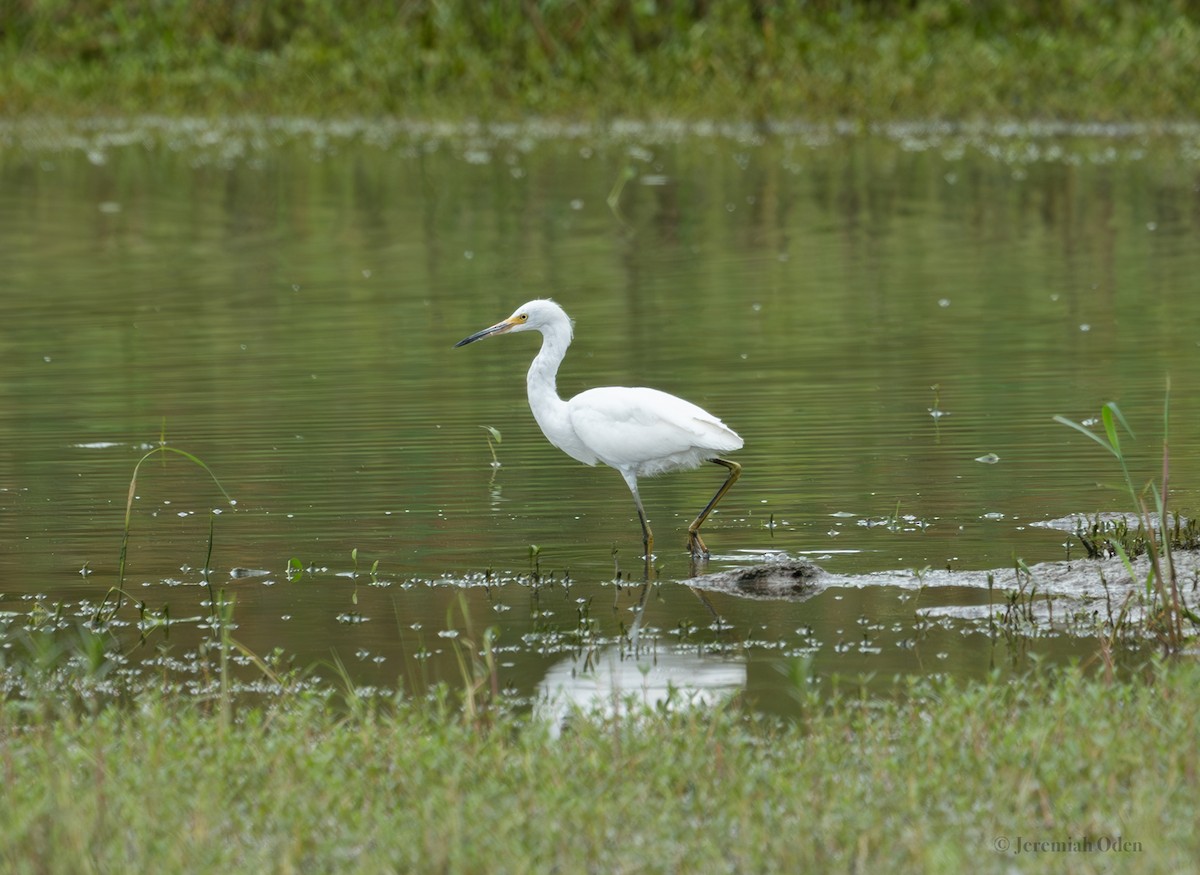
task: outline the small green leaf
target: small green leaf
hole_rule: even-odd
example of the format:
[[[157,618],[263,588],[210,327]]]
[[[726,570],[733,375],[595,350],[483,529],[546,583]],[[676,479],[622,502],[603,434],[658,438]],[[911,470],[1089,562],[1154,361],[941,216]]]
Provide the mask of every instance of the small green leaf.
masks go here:
[[[1116,429],[1113,417],[1113,411],[1114,407],[1110,402],[1102,406],[1101,415],[1104,429],[1114,453],[1114,455],[1120,456],[1120,446],[1119,435]]]
[[[1109,402],[1104,406],[1112,411],[1112,413],[1124,428],[1131,438],[1136,440],[1136,436],[1117,406],[1115,402]]]

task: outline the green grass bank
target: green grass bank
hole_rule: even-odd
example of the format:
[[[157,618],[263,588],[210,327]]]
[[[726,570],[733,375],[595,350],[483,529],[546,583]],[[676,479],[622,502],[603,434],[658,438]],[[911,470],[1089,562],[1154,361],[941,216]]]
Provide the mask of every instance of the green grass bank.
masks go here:
[[[371,114],[498,118],[534,114],[572,117],[661,116],[736,119],[1057,119],[1098,121],[1195,119],[1200,110],[1200,3],[1190,0],[1113,3],[1102,0],[914,0],[903,4],[856,0],[694,0],[673,2],[524,0],[416,0],[395,4],[218,0],[115,0],[0,0],[0,114],[285,114],[339,117]]]
[[[1194,807],[1200,775],[1200,668],[1188,661],[1149,668],[1138,678],[1107,683],[1076,670],[1042,671],[1016,683],[955,684],[921,680],[894,701],[844,696],[823,704],[809,696],[803,719],[787,725],[745,717],[737,708],[577,721],[557,739],[542,725],[505,716],[485,724],[428,701],[334,710],[324,698],[296,694],[260,710],[247,708],[226,719],[194,698],[142,694],[129,706],[65,712],[57,697],[7,702],[0,711],[0,767],[4,775],[4,804],[0,808],[0,868],[9,873],[104,872],[729,872],[827,871],[998,872],[1190,871],[1200,854]]]

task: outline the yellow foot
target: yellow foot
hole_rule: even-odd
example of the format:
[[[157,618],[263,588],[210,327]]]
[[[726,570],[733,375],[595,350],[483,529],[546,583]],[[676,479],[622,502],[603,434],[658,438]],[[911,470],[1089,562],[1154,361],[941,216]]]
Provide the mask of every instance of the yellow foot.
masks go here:
[[[708,559],[711,554],[697,531],[689,531],[688,548],[693,559]]]

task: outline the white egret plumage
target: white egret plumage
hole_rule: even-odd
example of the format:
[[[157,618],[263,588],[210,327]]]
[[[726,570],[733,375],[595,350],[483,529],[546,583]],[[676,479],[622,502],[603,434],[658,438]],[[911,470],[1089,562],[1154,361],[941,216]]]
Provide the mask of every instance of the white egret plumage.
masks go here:
[[[601,462],[620,472],[633,495],[643,531],[643,540],[647,559],[652,555],[653,537],[638,490],[637,478],[693,468],[710,461],[729,470],[726,480],[688,528],[688,549],[696,559],[710,555],[698,530],[741,473],[741,465],[719,456],[743,447],[743,439],[719,419],[691,402],[658,390],[641,387],[604,387],[587,390],[565,401],[559,397],[556,386],[557,371],[572,340],[572,321],[558,304],[549,300],[533,300],[519,307],[510,317],[459,341],[456,348],[496,334],[535,330],[543,335],[542,345],[527,374],[528,400],[535,419],[551,444],[588,466]]]

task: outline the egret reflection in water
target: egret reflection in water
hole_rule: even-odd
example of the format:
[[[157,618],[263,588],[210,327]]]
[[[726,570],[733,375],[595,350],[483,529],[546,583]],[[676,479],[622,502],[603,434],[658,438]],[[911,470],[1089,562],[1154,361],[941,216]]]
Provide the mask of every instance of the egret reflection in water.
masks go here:
[[[626,712],[631,705],[656,710],[689,707],[711,708],[732,697],[745,688],[747,677],[746,663],[726,657],[705,656],[692,649],[661,650],[656,653],[632,654],[614,645],[561,661],[550,668],[539,685],[536,713],[551,724],[552,731],[558,733],[573,712],[601,713],[607,716]]]
[[[642,709],[657,711],[715,707],[743,690],[747,681],[747,668],[743,659],[706,654],[693,647],[657,648],[645,646],[641,639],[648,588],[644,588],[626,644],[604,646],[563,660],[550,667],[538,686],[535,715],[550,724],[551,732],[557,736],[575,713],[613,715],[630,713]]]

